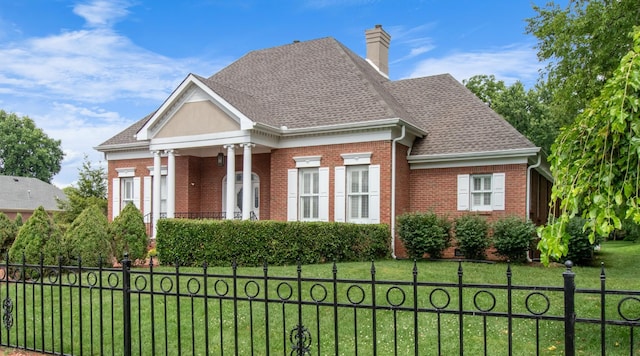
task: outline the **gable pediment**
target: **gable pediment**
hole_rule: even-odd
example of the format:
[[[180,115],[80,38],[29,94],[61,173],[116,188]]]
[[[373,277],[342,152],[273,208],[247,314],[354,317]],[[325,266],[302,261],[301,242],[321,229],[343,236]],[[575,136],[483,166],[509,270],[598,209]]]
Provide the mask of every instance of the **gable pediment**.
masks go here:
[[[250,128],[254,123],[193,75],[189,75],[142,128],[138,132],[136,136],[138,140],[161,139],[199,135],[216,134],[232,131],[237,131]]]
[[[209,100],[189,102],[183,103],[162,126],[158,132],[153,136],[157,138],[165,138],[183,136],[188,136],[240,130],[240,124]]]

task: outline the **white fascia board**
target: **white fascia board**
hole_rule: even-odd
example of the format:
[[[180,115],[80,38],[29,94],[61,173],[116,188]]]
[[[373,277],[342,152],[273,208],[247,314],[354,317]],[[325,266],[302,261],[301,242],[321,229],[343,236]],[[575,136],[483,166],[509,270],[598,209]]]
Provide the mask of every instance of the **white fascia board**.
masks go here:
[[[160,108],[156,111],[150,119],[138,132],[136,136],[137,140],[147,140],[151,139],[150,135],[150,129],[155,124],[188,89],[191,84],[195,85],[206,93],[211,96],[213,102],[217,102],[222,110],[230,116],[235,118],[240,122],[241,130],[246,130],[252,128],[255,123],[248,118],[211,89],[192,74],[189,74],[182,82],[163,103]]]
[[[408,133],[418,137],[423,137],[427,135],[427,132],[404,121],[398,118],[383,119],[370,121],[337,124],[331,125],[316,126],[301,128],[274,127],[266,124],[256,123],[254,127],[265,131],[280,135],[284,137],[307,135],[319,134],[319,135],[332,133],[367,129],[367,130],[387,128],[394,128],[402,126],[406,127]]]
[[[310,146],[342,144],[390,140],[394,138],[390,129],[384,131],[362,132],[349,132],[342,134],[336,134],[324,136],[311,136],[289,137],[282,138],[277,148],[292,148]]]
[[[127,151],[119,151],[109,152],[105,153],[105,159],[108,161],[124,160],[133,159],[140,159],[153,158],[152,152],[148,150],[148,146],[145,150]]]
[[[252,142],[250,133],[245,131],[231,131],[227,132],[198,135],[152,139],[148,148],[152,151],[157,150],[176,149],[195,148],[233,144],[248,143]]]
[[[411,169],[454,168],[455,167],[496,165],[511,164],[527,164],[529,156],[535,156],[541,148],[535,148],[520,149],[497,151],[493,151],[447,154],[433,155],[411,156],[407,158]]]

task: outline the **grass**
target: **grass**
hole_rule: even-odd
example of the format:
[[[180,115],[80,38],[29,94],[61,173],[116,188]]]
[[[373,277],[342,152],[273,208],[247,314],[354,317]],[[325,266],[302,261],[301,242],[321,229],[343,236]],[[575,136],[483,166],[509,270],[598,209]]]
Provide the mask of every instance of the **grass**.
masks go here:
[[[332,355],[373,354],[374,346],[378,354],[413,354],[415,342],[414,331],[413,262],[405,260],[375,262],[375,276],[370,263],[341,263],[337,265],[336,302],[340,307],[334,308],[333,264],[301,266],[302,295],[305,305],[297,306],[297,266],[268,267],[269,282],[263,281],[264,268],[239,267],[235,289],[232,267],[207,269],[206,289],[203,269],[179,268],[182,277],[175,279],[176,269],[171,267],[155,268],[152,277],[147,269],[134,269],[131,280],[134,292],[131,297],[132,347],[134,354],[204,354],[208,346],[209,354],[258,354],[291,352],[290,331],[298,324],[298,308],[302,309],[303,323],[310,331],[312,354]],[[0,298],[10,297],[13,301],[14,326],[0,329],[0,344],[55,352],[93,354],[122,354],[122,274],[116,270],[103,272],[101,280],[95,273],[83,273],[79,280],[72,274],[62,276],[62,286],[55,277],[43,279],[43,284],[53,281],[55,285],[11,283],[0,285]],[[461,273],[465,286],[462,296],[463,310],[470,312],[463,317],[464,350],[466,354],[483,354],[485,345],[491,355],[507,354],[509,328],[508,319],[490,313],[507,313],[507,292],[503,287],[507,282],[507,264],[463,263]],[[459,354],[460,327],[458,309],[458,290],[459,264],[455,262],[418,261],[416,265],[418,283],[416,304],[422,310],[417,314],[419,355]],[[538,313],[548,309],[544,316],[562,316],[564,304],[561,290],[512,290],[512,313],[530,317],[512,319],[512,346],[514,355],[559,354],[564,351],[563,322],[531,318],[531,311]],[[639,281],[635,275],[640,245],[627,242],[607,242],[597,257],[599,262],[604,262],[607,290],[640,290]],[[550,267],[515,265],[511,268],[513,286],[562,286],[565,267],[560,265]],[[629,327],[607,326],[606,331],[607,355],[637,353],[638,345],[630,346]],[[577,323],[576,330],[578,354],[598,354],[600,345],[600,330],[597,324]],[[577,289],[599,289],[601,282],[601,267],[573,267]],[[600,297],[596,294],[577,293],[576,298],[577,318],[598,318],[600,314]],[[624,296],[607,296],[607,318],[619,320],[618,303]],[[622,304],[624,316],[639,318],[640,308],[637,302],[628,301]],[[89,285],[101,283],[112,288],[103,291]],[[235,291],[243,299],[235,304],[232,297]],[[371,308],[374,292],[378,309]],[[477,284],[489,284],[497,287],[491,288]],[[264,301],[265,294],[269,299],[268,307]],[[153,282],[154,295],[149,294]],[[85,288],[77,288],[80,281]]]

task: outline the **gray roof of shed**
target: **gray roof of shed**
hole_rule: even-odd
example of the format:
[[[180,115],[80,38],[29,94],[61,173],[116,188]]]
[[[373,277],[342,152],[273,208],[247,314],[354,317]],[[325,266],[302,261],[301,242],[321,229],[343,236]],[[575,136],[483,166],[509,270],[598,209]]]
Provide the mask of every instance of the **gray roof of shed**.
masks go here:
[[[0,211],[18,211],[27,210],[31,211],[36,209],[42,205],[46,211],[59,211],[56,198],[66,200],[66,196],[62,190],[50,184],[35,178],[10,176],[0,175]]]
[[[194,76],[253,121],[276,127],[303,128],[398,118],[427,132],[428,136],[415,142],[411,155],[424,155],[490,151],[531,148],[535,146],[461,84],[448,74],[394,81],[385,78],[363,59],[333,38],[326,38],[296,43],[250,52],[209,78]],[[100,145],[104,146],[136,143],[135,134],[153,115],[149,115]]]

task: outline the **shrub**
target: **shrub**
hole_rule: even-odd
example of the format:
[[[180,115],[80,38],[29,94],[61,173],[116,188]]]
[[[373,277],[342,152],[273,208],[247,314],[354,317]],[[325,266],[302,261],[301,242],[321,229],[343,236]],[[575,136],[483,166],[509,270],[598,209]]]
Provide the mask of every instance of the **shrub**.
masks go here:
[[[423,258],[426,253],[431,258],[440,258],[444,250],[450,246],[451,238],[451,223],[449,219],[445,217],[439,217],[433,212],[427,213],[409,213],[398,216],[398,234],[410,258]]]
[[[513,262],[522,262],[526,261],[527,253],[535,237],[535,225],[529,220],[524,220],[515,216],[510,216],[496,221],[493,225],[493,244],[498,255],[504,256]]]
[[[98,206],[93,205],[86,208],[71,224],[68,230],[65,234],[65,244],[69,253],[71,262],[74,262],[79,256],[84,266],[99,266],[101,260],[104,266],[111,261],[111,239],[108,230],[108,221]]]
[[[23,219],[21,214],[19,213],[17,213],[14,220],[14,223],[18,229],[22,226],[23,226]]]
[[[8,218],[6,214],[0,212],[0,256],[4,257],[13,243],[16,237],[18,230],[17,225]]]
[[[564,260],[571,260],[574,265],[592,265],[594,258],[594,246],[601,242],[601,238],[596,236],[596,241],[592,244],[589,239],[590,230],[584,230],[585,219],[580,217],[574,217],[569,222],[566,228],[566,231],[571,237],[568,244],[568,253]]]
[[[486,259],[486,250],[490,245],[489,234],[489,225],[485,219],[477,215],[463,215],[455,219],[455,236],[459,249],[466,259],[477,260]]]
[[[45,264],[52,265],[58,263],[58,257],[64,255],[64,251],[62,247],[62,234],[49,215],[45,211],[41,205],[35,210],[33,214],[20,229],[16,238],[12,246],[9,251],[9,256],[12,261],[21,261],[23,252],[26,264],[36,264],[40,262],[40,257],[42,254]],[[64,259],[61,263],[67,263]]]
[[[213,266],[228,266],[234,259],[239,266],[261,266],[265,261],[268,265],[311,264],[332,261],[367,261],[389,257],[389,231],[387,225],[373,225],[326,222],[304,222],[212,220],[161,219],[157,225],[156,248],[162,264],[174,264],[190,266],[200,266],[204,261]]]
[[[627,241],[637,241],[640,237],[640,225],[636,224],[632,219],[626,219],[628,220],[624,220],[622,224],[622,228],[624,236],[624,240]]]
[[[132,203],[125,205],[125,207],[113,221],[110,229],[113,246],[113,254],[118,260],[123,257],[125,252],[127,252],[130,260],[133,261],[140,259],[145,259],[148,245],[148,240],[142,214]]]

